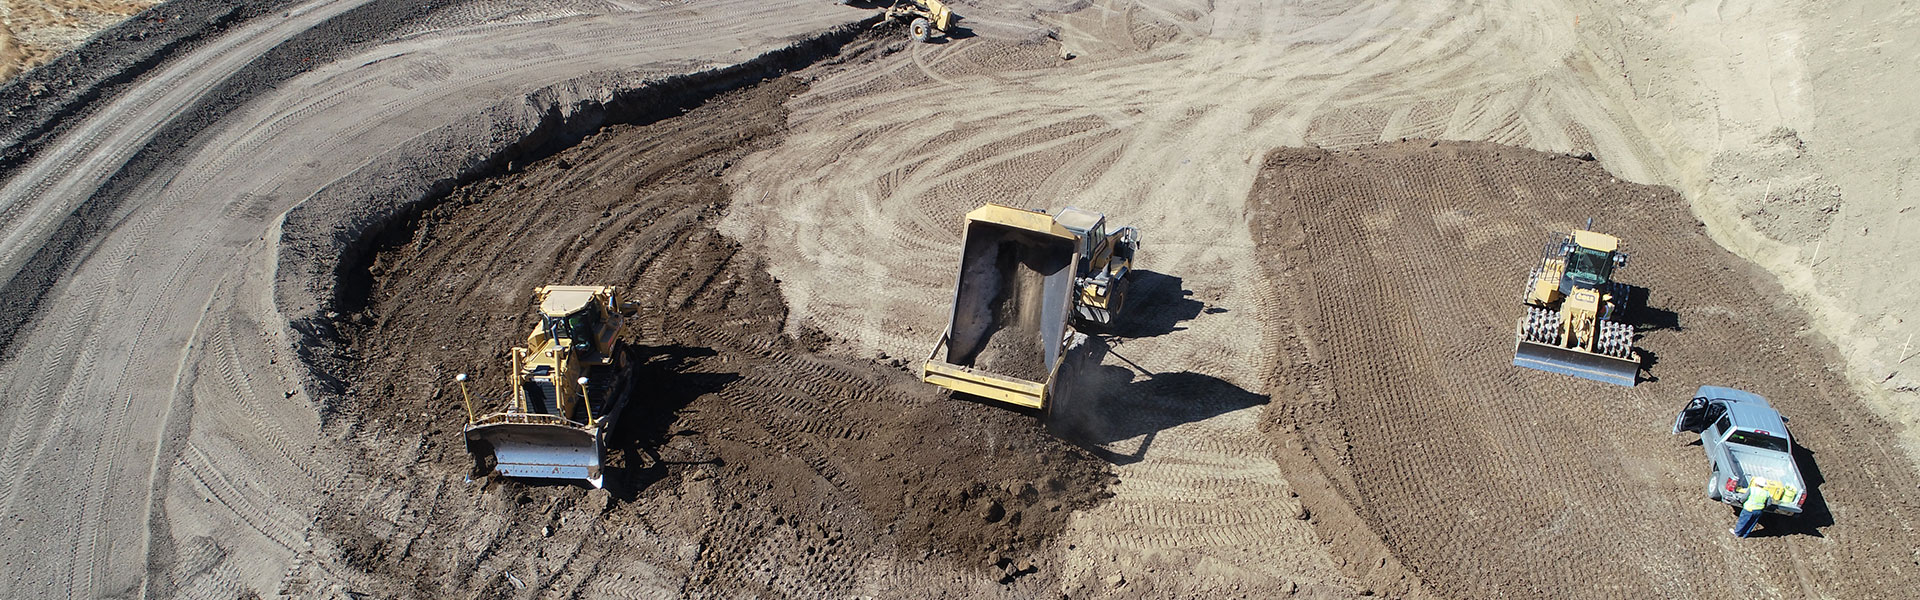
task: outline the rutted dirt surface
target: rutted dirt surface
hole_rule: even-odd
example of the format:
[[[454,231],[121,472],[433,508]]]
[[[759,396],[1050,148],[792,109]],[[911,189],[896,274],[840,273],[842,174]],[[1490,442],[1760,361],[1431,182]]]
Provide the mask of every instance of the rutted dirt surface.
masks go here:
[[[934,595],[1034,597],[1055,586],[1059,574],[1042,551],[1075,511],[1101,500],[1108,475],[1105,462],[1044,432],[1033,418],[986,405],[942,398],[895,364],[833,357],[825,333],[785,334],[786,307],[764,261],[711,229],[728,206],[729,188],[720,177],[744,153],[774,142],[785,123],[781,104],[801,87],[790,77],[719,97],[679,117],[650,125],[616,127],[527,169],[466,186],[389,238],[368,271],[371,291],[364,309],[350,315],[351,388],[341,411],[355,423],[350,478],[360,483],[324,503],[318,554],[363,570],[358,591],[437,598],[479,590],[511,596],[741,594],[765,597],[867,595],[911,588]],[[459,441],[464,412],[452,370],[466,369],[482,404],[505,396],[505,349],[522,342],[531,322],[530,289],[550,282],[617,284],[643,308],[627,338],[643,358],[628,416],[614,433],[607,491],[500,483],[463,485],[470,461]]]
[[[1920,513],[1913,491],[1920,480],[1885,423],[1859,404],[1839,374],[1838,357],[1762,271],[1715,246],[1670,190],[1619,182],[1594,163],[1575,158],[1484,144],[1416,142],[1339,151],[1283,149],[1269,155],[1249,199],[1256,243],[1273,258],[1264,271],[1298,314],[1275,338],[1284,357],[1274,394],[1285,406],[1270,413],[1269,428],[1282,442],[1301,441],[1346,506],[1391,547],[1394,555],[1442,596],[1559,595],[1575,585],[1597,597],[1895,597],[1912,590]],[[1649,365],[1643,383],[1629,389],[1511,366],[1513,331],[1523,279],[1548,232],[1580,226],[1590,217],[1598,230],[1619,235],[1633,261],[1615,277],[1638,288],[1628,316],[1644,335],[1637,343]],[[1672,416],[1700,384],[1726,385],[1765,394],[1789,419],[1802,471],[1815,488],[1804,516],[1766,519],[1753,540],[1731,538],[1732,509],[1705,499],[1701,483],[1708,475],[1701,451],[1688,435],[1669,436]],[[1331,519],[1318,526],[1334,531],[1358,524]]]
[[[354,334],[393,348],[377,327],[430,340],[403,353],[367,354],[344,402],[303,361],[332,359],[324,315],[337,253],[400,207],[427,202],[537,144],[563,145],[661,78],[727,70],[871,13],[814,1],[172,0],[0,88],[0,227],[1,320],[17,352],[2,359],[0,415],[0,510],[16,524],[0,536],[0,596],[487,595],[812,595],[929,589],[955,596],[1255,597],[1352,595],[1899,596],[1912,585],[1912,471],[1832,374],[1842,365],[1802,330],[1808,309],[1862,386],[1911,397],[1906,262],[1913,130],[1903,66],[1917,9],[1788,0],[1727,5],[1496,0],[1468,5],[1383,1],[974,0],[960,5],[965,31],[943,44],[907,45],[796,90],[777,144],[762,121],[713,129],[752,140],[692,145],[677,167],[592,142],[524,172],[466,188],[390,249],[377,274],[440,283],[345,308]],[[1033,433],[1032,418],[931,395],[891,361],[924,354],[946,318],[961,214],[985,201],[1100,209],[1146,234],[1130,320],[1096,341],[1098,405],[1058,406],[1056,429],[1112,465],[1106,501],[1042,511],[1058,474],[1066,496],[1098,488],[1073,450]],[[635,334],[671,419],[629,421],[615,490],[465,485],[445,380],[458,369],[498,381],[499,352],[525,332],[528,289],[550,275],[624,271],[657,320]],[[1657,380],[1547,418],[1532,409],[1591,389],[1503,366],[1512,291],[1545,230],[1574,224],[1587,197],[1555,191],[1580,182],[1628,204],[1591,207],[1642,251],[1624,276],[1685,327],[1647,332]],[[1732,544],[1718,536],[1732,515],[1698,497],[1699,451],[1659,432],[1697,378],[1751,387],[1779,400],[1827,474],[1804,531]],[[1353,147],[1409,137],[1480,140],[1592,156],[1619,178],[1680,188],[1718,241],[1774,271],[1804,307],[1688,230],[1682,199],[1607,181],[1592,166],[1528,172],[1524,152],[1460,160],[1380,191],[1373,172],[1307,176],[1294,238],[1252,189],[1277,146]],[[599,172],[660,196],[627,213],[600,189],[601,213],[498,216],[576,192],[574,171],[598,152],[627,157],[657,181]],[[668,123],[594,138],[674,153],[642,138],[699,138]],[[526,232],[540,249],[487,255],[483,227]],[[1367,226],[1426,231],[1409,247],[1381,248]],[[1514,214],[1440,214],[1519,193]],[[1428,264],[1450,235],[1485,253]],[[1436,519],[1411,486],[1462,499]],[[1549,442],[1513,430],[1598,423]],[[1480,358],[1486,371],[1433,367],[1441,354]],[[405,322],[409,312],[451,321],[462,336]],[[596,233],[584,242],[544,228],[571,224]],[[1402,203],[1442,215],[1412,227]],[[1353,357],[1377,352],[1382,369],[1354,369]],[[1330,251],[1326,265],[1275,258]],[[1886,410],[1911,426],[1911,405]]]

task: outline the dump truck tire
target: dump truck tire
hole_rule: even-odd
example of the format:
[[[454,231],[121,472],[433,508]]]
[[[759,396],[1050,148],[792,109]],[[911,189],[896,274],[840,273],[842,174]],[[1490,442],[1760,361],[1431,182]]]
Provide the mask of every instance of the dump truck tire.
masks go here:
[[[931,22],[924,18],[916,18],[910,25],[910,35],[915,41],[925,43],[930,41],[932,37],[932,29]]]

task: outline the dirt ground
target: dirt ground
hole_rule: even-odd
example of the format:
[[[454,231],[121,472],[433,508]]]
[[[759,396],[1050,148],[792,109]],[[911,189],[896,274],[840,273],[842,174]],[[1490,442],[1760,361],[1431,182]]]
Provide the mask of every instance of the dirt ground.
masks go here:
[[[834,343],[828,333],[784,334],[785,306],[763,262],[711,229],[728,206],[729,189],[717,176],[747,152],[778,141],[789,96],[802,90],[792,76],[723,96],[661,124],[605,130],[587,143],[516,172],[457,190],[445,203],[394,232],[367,272],[372,291],[363,311],[351,315],[352,386],[342,409],[356,424],[349,477],[377,482],[356,493],[336,494],[321,508],[326,558],[367,570],[380,584],[359,591],[439,598],[482,590],[509,596],[740,594],[759,596],[875,595],[912,587],[937,595],[1033,597],[1057,586],[1058,573],[1038,551],[1064,527],[1068,515],[1105,497],[1106,463],[1036,427],[1032,418],[990,406],[941,398],[894,361],[851,360],[821,353]],[[616,441],[606,492],[508,482],[483,488],[462,483],[471,463],[458,440],[465,413],[448,368],[467,369],[484,406],[505,395],[504,350],[525,340],[532,287],[553,281],[615,283],[643,309],[627,339],[643,357],[628,418],[608,438]]]
[[[40,65],[81,43],[96,32],[115,24],[159,2],[155,0],[96,1],[92,0],[18,0],[0,4],[0,81]]]
[[[1296,437],[1348,507],[1441,597],[1561,594],[1575,581],[1591,597],[1887,597],[1903,595],[1913,582],[1919,479],[1887,423],[1853,399],[1836,352],[1815,334],[1766,273],[1714,245],[1670,190],[1620,182],[1591,161],[1485,144],[1416,142],[1337,151],[1280,149],[1269,156],[1249,200],[1257,244],[1273,259],[1264,270],[1295,310],[1275,339],[1284,347],[1268,428],[1280,437]],[[1627,320],[1637,324],[1645,381],[1629,389],[1511,366],[1514,320],[1526,274],[1548,232],[1582,226],[1591,217],[1597,230],[1619,235],[1632,260],[1614,276],[1636,287]],[[1667,434],[1677,408],[1702,384],[1725,385],[1762,393],[1789,418],[1800,466],[1812,488],[1807,512],[1796,518],[1765,518],[1755,540],[1727,536],[1735,510],[1703,499],[1704,460],[1694,436]]]
[[[911,595],[1046,597],[1900,596],[1912,586],[1916,427],[1910,261],[1915,122],[1905,117],[1920,8],[1794,0],[1688,4],[1497,0],[1466,5],[1381,1],[959,0],[963,29],[938,44],[904,44],[898,33],[837,53],[873,9],[806,0],[275,0],[173,0],[0,87],[0,396],[32,400],[0,403],[0,513],[17,524],[0,535],[0,597]],[[1057,407],[1050,438],[1031,416],[933,394],[908,373],[947,319],[961,214],[987,200],[1047,210],[1077,204],[1144,231],[1130,320],[1094,339],[1093,401]],[[503,350],[524,333],[528,290],[554,274],[608,277],[646,299],[649,316],[631,339],[647,357],[658,409],[626,424],[610,490],[465,483],[449,376],[499,381]],[[1649,380],[1628,391],[1507,367],[1514,289],[1542,236],[1592,214],[1636,253],[1623,278],[1647,289]],[[1816,511],[1738,544],[1717,535],[1732,516],[1699,496],[1699,450],[1663,433],[1674,409],[1698,383],[1746,385],[1786,407],[1820,484]],[[695,106],[711,94],[785,70],[797,77]],[[1384,145],[1410,137],[1500,144]],[[1438,510],[1419,504],[1429,488],[1457,500]],[[381,254],[357,253],[385,230]]]

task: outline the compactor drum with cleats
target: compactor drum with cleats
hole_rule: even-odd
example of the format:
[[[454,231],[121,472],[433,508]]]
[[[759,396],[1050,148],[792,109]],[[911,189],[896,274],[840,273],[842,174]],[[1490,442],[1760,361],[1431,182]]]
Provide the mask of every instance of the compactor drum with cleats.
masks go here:
[[[547,286],[534,289],[542,319],[527,337],[527,346],[512,348],[509,359],[511,395],[492,412],[479,413],[467,393],[464,373],[458,377],[470,419],[464,434],[478,474],[495,473],[511,477],[582,480],[598,488],[603,482],[604,433],[613,427],[627,403],[629,368],[626,347],[618,340],[635,308],[619,303],[615,286]]]
[[[1087,339],[1068,325],[1078,315],[1083,322],[1109,323],[1116,317],[1124,298],[1127,278],[1138,242],[1138,233],[1129,227],[1106,233],[1103,215],[1068,207],[1056,217],[1043,212],[989,204],[966,214],[961,262],[949,324],[921,369],[922,380],[948,389],[1042,411],[1064,380],[1062,369],[1071,370],[1071,358]]]
[[[1618,321],[1631,288],[1610,279],[1614,269],[1626,266],[1626,255],[1620,252],[1618,238],[1588,230],[1576,230],[1569,234],[1555,234],[1546,245],[1540,264],[1531,271],[1524,293],[1525,314],[1519,319],[1516,335],[1515,365],[1628,386],[1636,384],[1640,362],[1633,348],[1634,326]]]

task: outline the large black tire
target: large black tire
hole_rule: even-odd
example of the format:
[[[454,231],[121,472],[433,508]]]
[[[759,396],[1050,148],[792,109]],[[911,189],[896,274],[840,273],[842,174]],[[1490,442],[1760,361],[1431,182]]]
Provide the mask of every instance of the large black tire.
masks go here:
[[[1108,309],[1110,313],[1108,325],[1120,319],[1125,313],[1125,304],[1127,300],[1127,294],[1130,286],[1128,278],[1124,277],[1114,281],[1109,292]]]
[[[924,43],[929,42],[933,36],[933,28],[930,21],[924,18],[916,18],[910,25],[910,34],[913,40]]]
[[[1706,493],[1708,498],[1715,501],[1722,501],[1723,496],[1720,485],[1720,479],[1717,474],[1712,474],[1707,478],[1706,487]]]

